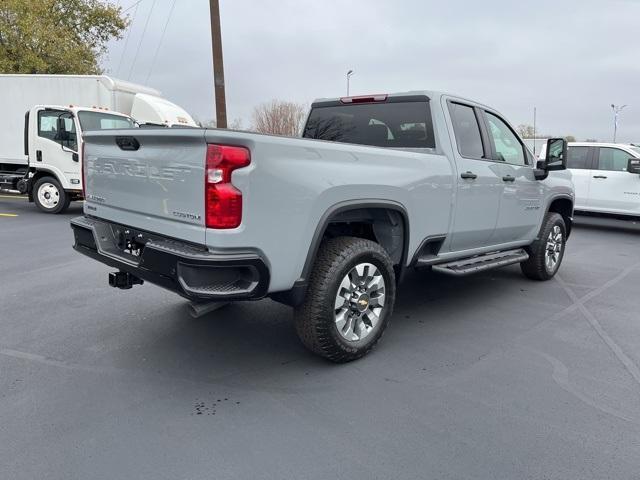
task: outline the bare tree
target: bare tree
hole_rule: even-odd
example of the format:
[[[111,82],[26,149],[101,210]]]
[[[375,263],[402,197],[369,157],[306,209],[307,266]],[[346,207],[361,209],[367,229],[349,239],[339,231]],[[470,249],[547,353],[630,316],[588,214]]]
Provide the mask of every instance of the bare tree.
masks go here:
[[[306,109],[305,105],[301,104],[274,99],[270,102],[262,104],[254,108],[252,116],[252,129],[260,133],[264,133],[291,136],[299,136],[302,128],[305,117]]]
[[[235,130],[239,131],[248,130],[244,127],[244,123],[242,119],[242,118],[235,118],[230,124],[228,128],[231,130]]]
[[[526,139],[530,138],[534,138],[535,131],[534,130],[533,126],[524,124],[520,124],[516,129],[521,138]]]
[[[208,128],[210,129],[217,128],[217,123],[215,119],[201,120],[197,117],[193,116],[195,122],[199,127],[204,128]],[[233,130],[248,130],[244,128],[243,120],[240,118],[236,118],[229,124],[228,129]]]

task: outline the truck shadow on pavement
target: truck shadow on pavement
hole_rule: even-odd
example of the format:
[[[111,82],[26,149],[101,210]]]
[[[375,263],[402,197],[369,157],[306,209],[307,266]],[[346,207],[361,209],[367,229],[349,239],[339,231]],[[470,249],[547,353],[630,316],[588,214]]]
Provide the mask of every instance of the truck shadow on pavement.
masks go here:
[[[228,384],[245,389],[258,389],[271,388],[296,392],[298,381],[311,373],[344,371],[374,366],[414,349],[422,353],[432,351],[442,339],[431,335],[433,331],[452,328],[456,331],[464,331],[467,326],[489,319],[495,320],[494,308],[500,301],[499,297],[487,305],[487,299],[496,289],[506,291],[513,289],[522,295],[521,283],[540,288],[542,284],[523,279],[518,267],[465,278],[448,277],[426,271],[411,272],[400,288],[395,311],[390,324],[381,342],[373,353],[354,363],[337,366],[306,351],[298,339],[293,326],[293,310],[270,300],[232,304],[197,319],[190,318],[185,303],[178,300],[176,304],[160,310],[153,320],[137,326],[128,344],[136,348],[126,348],[119,352],[119,361],[124,368],[150,368],[155,372],[207,383]],[[541,314],[524,321],[535,322],[540,320]],[[516,307],[506,316],[515,316]],[[324,388],[322,380],[316,388]],[[478,310],[484,301],[485,310]]]

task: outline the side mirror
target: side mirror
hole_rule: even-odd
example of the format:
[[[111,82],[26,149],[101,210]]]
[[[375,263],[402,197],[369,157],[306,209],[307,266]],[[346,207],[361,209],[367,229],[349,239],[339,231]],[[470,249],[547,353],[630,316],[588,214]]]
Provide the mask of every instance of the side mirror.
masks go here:
[[[630,158],[628,161],[627,171],[630,173],[635,174],[640,174],[640,159],[636,158]]]
[[[565,170],[567,163],[567,143],[565,139],[561,138],[552,138],[547,140],[547,145],[544,163],[544,169],[547,171]]]

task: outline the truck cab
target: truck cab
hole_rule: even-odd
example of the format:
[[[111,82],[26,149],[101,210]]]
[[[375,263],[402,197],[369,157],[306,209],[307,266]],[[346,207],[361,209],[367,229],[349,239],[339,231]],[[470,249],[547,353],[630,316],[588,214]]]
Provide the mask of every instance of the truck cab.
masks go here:
[[[575,209],[579,211],[609,215],[616,215],[640,217],[640,147],[630,144],[583,142],[569,142],[568,146],[567,167],[572,175],[575,188]],[[547,153],[542,149],[541,156]]]
[[[81,200],[83,183],[81,161],[82,133],[88,131],[130,128],[135,126],[134,120],[129,116],[102,108],[91,107],[39,105],[32,108],[25,116],[25,135],[24,142],[28,163],[27,171],[16,183],[16,189],[29,195],[29,200],[35,202],[39,209],[48,213],[59,213],[65,210],[73,200]]]

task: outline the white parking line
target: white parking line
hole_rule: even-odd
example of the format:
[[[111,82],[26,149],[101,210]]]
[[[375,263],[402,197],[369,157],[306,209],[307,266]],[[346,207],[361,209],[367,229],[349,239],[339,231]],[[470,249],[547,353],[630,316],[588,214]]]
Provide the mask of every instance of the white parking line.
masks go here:
[[[607,333],[593,314],[585,307],[583,299],[578,298],[575,293],[564,281],[559,275],[556,275],[556,279],[569,297],[574,303],[603,341],[610,349],[639,385],[640,383],[640,370],[636,364],[628,357],[614,340]],[[635,268],[635,266],[629,271],[629,272]]]

